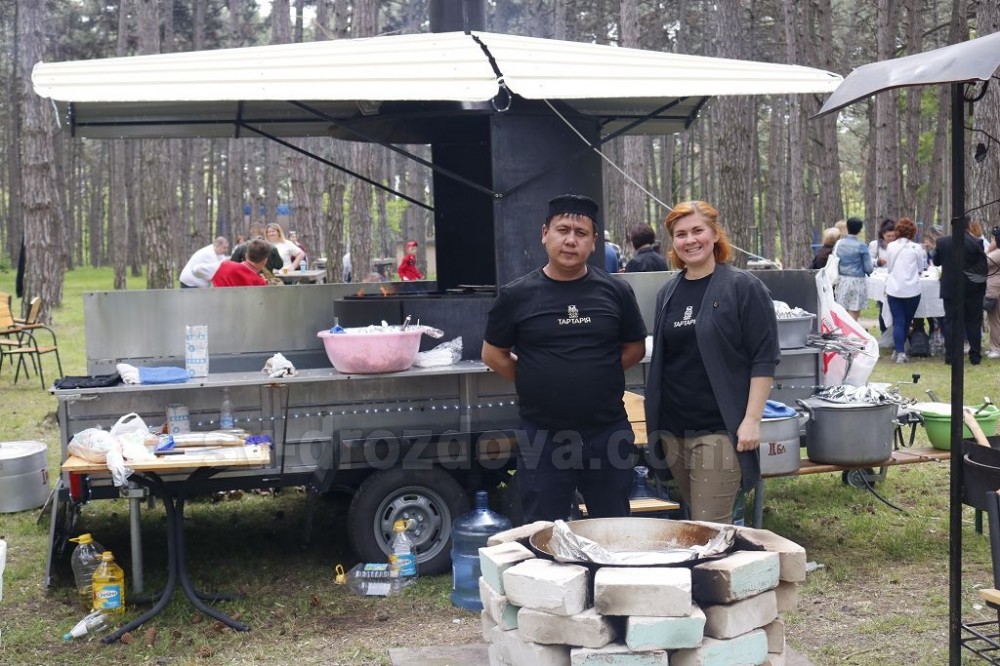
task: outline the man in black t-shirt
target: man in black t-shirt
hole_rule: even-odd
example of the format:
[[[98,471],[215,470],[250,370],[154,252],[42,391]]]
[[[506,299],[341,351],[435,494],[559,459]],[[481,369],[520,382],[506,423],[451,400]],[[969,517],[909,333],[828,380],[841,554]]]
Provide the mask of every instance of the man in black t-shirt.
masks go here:
[[[628,495],[633,479],[634,436],[622,400],[625,385],[624,372],[644,357],[646,329],[629,284],[586,262],[596,249],[598,228],[597,203],[580,195],[562,195],[551,200],[541,239],[549,260],[546,265],[502,287],[489,314],[482,351],[483,362],[503,377],[516,383],[523,429],[518,433],[518,478],[525,521],[567,519],[577,489],[583,495],[590,517],[616,517],[629,515]]]

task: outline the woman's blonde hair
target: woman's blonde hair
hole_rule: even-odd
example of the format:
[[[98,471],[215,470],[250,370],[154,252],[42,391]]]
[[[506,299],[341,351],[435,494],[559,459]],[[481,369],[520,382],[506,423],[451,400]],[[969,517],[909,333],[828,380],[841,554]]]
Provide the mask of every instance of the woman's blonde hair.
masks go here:
[[[280,240],[282,241],[286,240],[286,238],[282,228],[280,224],[276,223],[270,223],[266,225],[266,230],[275,229],[278,233]]]
[[[827,246],[833,246],[841,237],[841,231],[835,227],[828,227],[822,233],[822,245]]]
[[[709,203],[702,201],[690,201],[676,204],[664,220],[668,236],[673,239],[673,228],[679,220],[693,214],[697,214],[703,217],[711,229],[716,232],[718,237],[713,250],[714,258],[717,263],[724,263],[729,261],[732,253],[728,238],[718,221],[718,211]],[[671,263],[678,268],[683,268],[687,265],[679,258],[671,244],[668,254]]]

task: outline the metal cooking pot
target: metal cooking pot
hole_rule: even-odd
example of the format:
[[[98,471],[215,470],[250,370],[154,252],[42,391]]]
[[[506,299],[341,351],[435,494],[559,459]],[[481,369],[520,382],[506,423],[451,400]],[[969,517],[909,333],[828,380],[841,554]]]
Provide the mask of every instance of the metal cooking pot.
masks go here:
[[[836,403],[817,398],[796,401],[809,412],[810,419],[807,425],[806,440],[808,458],[815,463],[854,466],[874,465],[883,462],[891,457],[894,432],[894,423],[897,413],[898,405],[894,403],[881,404],[855,403]]]
[[[570,521],[566,524],[573,533],[592,540],[610,550],[651,551],[690,547],[705,544],[720,532],[717,528],[702,524],[653,518],[631,518],[601,518]],[[555,555],[548,547],[553,527],[547,527],[530,536],[529,543],[536,554],[552,559]],[[685,562],[662,566],[689,566],[702,560],[689,560]],[[631,566],[626,563],[614,566]]]
[[[42,506],[50,493],[48,475],[47,448],[45,444],[37,441],[0,442],[0,513],[9,513],[22,511]]]

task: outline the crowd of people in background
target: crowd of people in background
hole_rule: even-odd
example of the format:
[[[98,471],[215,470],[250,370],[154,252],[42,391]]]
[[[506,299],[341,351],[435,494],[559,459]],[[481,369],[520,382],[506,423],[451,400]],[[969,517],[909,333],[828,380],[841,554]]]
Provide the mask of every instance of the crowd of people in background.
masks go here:
[[[842,221],[822,231],[821,244],[808,268],[824,269],[832,256],[836,256],[838,278],[834,287],[834,299],[856,320],[869,297],[868,279],[875,270],[885,270],[885,298],[877,300],[879,333],[884,333],[892,327],[892,360],[898,363],[906,363],[912,355],[928,356],[936,345],[943,349],[946,364],[952,362],[949,341],[956,335],[972,365],[979,365],[983,356],[1000,359],[1000,308],[996,305],[1000,292],[1000,227],[994,227],[987,237],[978,221],[968,223],[963,246],[963,273],[959,277],[952,258],[952,238],[938,225],[926,225],[921,233],[913,220],[903,217],[898,220],[884,219],[878,226],[877,236],[866,245],[858,238],[864,225],[858,217]],[[940,319],[916,317],[921,297],[921,278],[931,266],[938,267],[940,274],[940,291],[944,312]],[[958,308],[952,297],[952,286],[957,278],[964,280],[963,315],[960,322],[956,316]],[[989,349],[983,353],[982,344],[984,319],[989,328]],[[891,317],[883,316],[887,306]],[[941,343],[934,345],[930,341],[939,339]]]

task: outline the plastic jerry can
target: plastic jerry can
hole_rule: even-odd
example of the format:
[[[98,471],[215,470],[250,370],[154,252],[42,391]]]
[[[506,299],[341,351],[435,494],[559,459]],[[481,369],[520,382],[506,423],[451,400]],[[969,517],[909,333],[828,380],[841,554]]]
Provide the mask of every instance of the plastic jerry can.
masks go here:
[[[71,565],[74,575],[75,583],[78,591],[80,604],[83,610],[89,611],[93,609],[93,601],[92,578],[94,572],[101,563],[101,555],[104,549],[100,544],[94,541],[90,533],[85,533],[69,540],[78,544],[71,556]]]
[[[112,551],[104,551],[101,555],[101,561],[93,574],[93,606],[95,610],[101,610],[116,613],[123,613],[125,609],[125,590],[124,571],[115,563]]]

